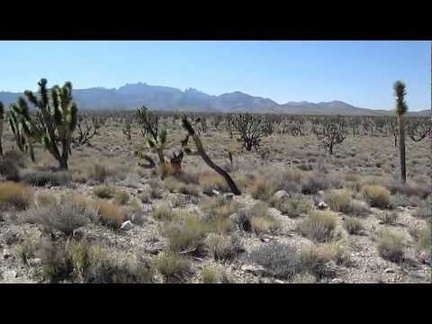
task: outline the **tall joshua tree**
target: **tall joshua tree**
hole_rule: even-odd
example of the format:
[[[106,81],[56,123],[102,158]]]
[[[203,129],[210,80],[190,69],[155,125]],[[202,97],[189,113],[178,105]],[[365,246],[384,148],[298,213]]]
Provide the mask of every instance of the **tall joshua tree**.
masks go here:
[[[20,124],[29,142],[34,141],[42,144],[47,151],[58,161],[60,170],[68,170],[68,161],[71,149],[72,136],[77,124],[77,113],[78,109],[72,97],[72,84],[67,82],[61,87],[56,85],[49,89],[47,87],[47,79],[41,79],[39,83],[39,90],[37,94],[30,91],[24,92],[27,101],[21,96],[16,104],[11,106],[11,112],[17,115],[13,115]],[[34,116],[29,113],[28,101],[37,108],[37,112]]]
[[[0,102],[0,156],[3,156],[2,139],[3,131],[4,113],[4,106],[2,102]]]
[[[406,93],[406,85],[401,81],[396,81],[393,86],[394,90],[394,94],[396,99],[396,112],[398,124],[399,144],[400,157],[401,171],[401,178],[403,183],[407,182],[406,181],[406,162],[405,151],[406,153],[405,146],[405,135],[404,118],[403,118],[406,113],[408,109],[405,99]]]

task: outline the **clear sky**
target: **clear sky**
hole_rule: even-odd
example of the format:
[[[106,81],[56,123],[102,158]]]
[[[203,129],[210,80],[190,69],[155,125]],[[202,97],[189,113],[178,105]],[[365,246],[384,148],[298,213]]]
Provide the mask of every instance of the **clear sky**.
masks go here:
[[[117,88],[128,83],[144,82],[151,85],[169,86],[182,89],[193,88],[212,95],[217,95],[228,92],[241,91],[251,95],[269,98],[281,104],[291,101],[303,101],[318,102],[338,100],[360,107],[375,109],[392,109],[394,105],[392,85],[395,80],[403,80],[407,85],[407,101],[410,110],[430,109],[431,97],[431,42],[419,41],[78,41],[0,41],[0,90],[18,92],[28,89],[35,90],[37,81],[43,77],[48,79],[49,85],[62,84],[69,79],[77,89],[93,87]]]

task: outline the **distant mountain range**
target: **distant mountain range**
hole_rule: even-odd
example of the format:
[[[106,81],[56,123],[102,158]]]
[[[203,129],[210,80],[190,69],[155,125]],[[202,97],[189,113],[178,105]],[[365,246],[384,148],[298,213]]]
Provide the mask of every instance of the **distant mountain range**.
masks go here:
[[[73,96],[79,108],[84,110],[89,109],[95,110],[103,109],[129,110],[138,108],[144,105],[154,110],[177,111],[216,112],[245,112],[268,113],[295,114],[318,115],[369,115],[374,116],[395,114],[390,110],[377,110],[355,107],[349,104],[339,101],[313,103],[305,101],[299,102],[289,102],[285,104],[279,104],[269,98],[255,97],[238,91],[217,96],[210,95],[191,88],[184,91],[170,87],[149,85],[145,83],[127,84],[117,89],[109,89],[100,87],[94,88],[73,90]],[[6,106],[16,101],[21,94],[1,91],[0,99]],[[431,116],[430,109],[416,112],[409,112],[410,115],[425,116]]]

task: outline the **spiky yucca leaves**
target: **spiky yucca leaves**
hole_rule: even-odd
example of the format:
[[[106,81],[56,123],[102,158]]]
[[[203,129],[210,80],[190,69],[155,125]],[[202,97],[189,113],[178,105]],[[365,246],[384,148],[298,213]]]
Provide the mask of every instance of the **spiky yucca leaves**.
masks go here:
[[[396,104],[395,111],[398,119],[399,141],[400,160],[401,168],[401,178],[403,183],[407,182],[406,181],[406,163],[405,152],[406,154],[405,145],[405,132],[404,121],[403,117],[406,113],[408,109],[405,99],[406,91],[406,85],[401,81],[396,81],[393,86],[395,99],[396,99]]]
[[[78,108],[72,97],[72,86],[71,82],[67,82],[61,87],[56,85],[49,89],[47,87],[47,79],[42,79],[38,82],[39,88],[38,94],[28,90],[24,92],[26,99],[39,110],[34,117],[29,114],[27,102],[21,98],[18,103],[18,109],[17,111],[21,118],[21,123],[24,131],[28,139],[32,139],[44,145],[44,146],[58,162],[61,170],[67,170],[73,133],[77,125],[77,116]]]
[[[31,158],[32,162],[35,162],[34,149],[33,151],[34,134],[31,128],[26,120],[30,119],[29,108],[24,98],[20,97],[17,103],[11,105],[10,108],[8,120],[16,143],[19,150],[23,152],[28,152]]]
[[[174,155],[169,162],[165,160],[164,152],[167,141],[167,129],[159,127],[159,117],[153,112],[149,111],[147,107],[143,106],[142,108],[138,109],[136,115],[139,123],[141,124],[142,128],[141,132],[144,137],[147,146],[152,153],[157,153],[159,160],[159,165],[161,172],[161,179],[163,180],[168,172],[172,169],[174,173],[181,169],[181,164],[183,157],[183,152]],[[151,157],[140,152],[135,152],[141,159],[137,164],[145,168],[152,168],[156,167],[156,164]],[[148,164],[144,164],[144,160],[149,163]]]
[[[199,137],[195,132],[191,124],[188,120],[186,116],[182,116],[182,125],[184,129],[189,133],[182,142],[183,151],[187,154],[192,152],[190,149],[186,149],[189,137],[192,137],[193,140],[197,149],[197,153],[201,156],[205,163],[219,174],[224,178],[233,194],[237,195],[241,195],[241,191],[240,191],[235,183],[229,175],[221,168],[214,163],[207,155]]]
[[[0,100],[0,156],[3,156],[2,139],[3,131],[4,115],[4,106],[2,102]]]

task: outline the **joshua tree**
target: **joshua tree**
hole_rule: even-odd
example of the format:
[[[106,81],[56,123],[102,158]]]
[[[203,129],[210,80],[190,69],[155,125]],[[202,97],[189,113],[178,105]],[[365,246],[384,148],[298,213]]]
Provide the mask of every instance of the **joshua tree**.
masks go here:
[[[394,90],[394,94],[396,99],[396,106],[395,111],[397,116],[399,136],[399,148],[400,154],[401,174],[401,178],[403,183],[407,182],[406,181],[406,169],[405,146],[405,141],[404,116],[408,109],[405,99],[406,92],[406,88],[405,84],[401,81],[396,81],[393,86]]]
[[[94,136],[99,134],[98,131],[101,125],[100,121],[97,118],[93,117],[89,120],[88,118],[81,116],[78,119],[77,129],[78,131],[77,137],[72,138],[72,142],[76,145],[81,146],[86,144],[90,144],[90,142],[89,142]]]
[[[2,139],[3,132],[4,114],[4,106],[2,102],[0,102],[0,156],[3,156]]]
[[[125,122],[125,126],[122,130],[122,131],[125,136],[127,140],[128,141],[130,142],[132,138],[132,121],[128,118],[126,118]]]
[[[30,118],[29,108],[25,101],[23,97],[18,98],[18,103],[10,105],[10,108],[8,120],[18,148],[21,152],[25,152],[29,153],[32,162],[35,162],[34,150],[33,149],[33,144],[35,141],[32,131],[28,126],[26,122],[26,119]]]
[[[247,113],[245,114],[233,115],[229,115],[228,120],[233,129],[237,131],[241,137],[237,139],[240,142],[242,142],[247,151],[251,151],[252,147],[255,147],[256,150],[258,150],[260,138],[267,135],[265,128],[265,122],[263,116],[253,115]]]
[[[339,116],[335,117],[330,117],[325,119],[321,121],[321,125],[317,126],[313,131],[317,137],[321,142],[322,147],[332,155],[334,150],[335,146],[342,143],[346,138],[345,120]]]
[[[141,133],[145,139],[147,145],[152,152],[157,152],[159,159],[159,164],[163,165],[165,162],[163,151],[165,149],[167,134],[167,129],[159,129],[159,116],[154,113],[150,111],[144,106],[137,110],[137,115],[138,120],[142,127]]]
[[[204,148],[198,135],[197,135],[190,122],[188,121],[186,115],[182,119],[182,124],[184,128],[187,132],[187,136],[182,142],[183,151],[188,155],[191,151],[185,148],[188,142],[189,137],[192,137],[193,140],[197,149],[197,153],[201,156],[205,163],[223,177],[227,183],[230,189],[234,195],[241,195],[241,191],[240,191],[235,183],[229,175],[221,168],[214,163],[206,153]]]
[[[49,90],[46,86],[48,81],[44,78],[38,83],[39,87],[38,95],[28,90],[24,92],[26,99],[39,110],[34,117],[30,115],[27,101],[24,98],[20,97],[17,104],[11,106],[11,112],[12,117],[11,126],[13,129],[14,122],[21,127],[25,135],[19,134],[20,140],[24,139],[30,147],[30,154],[33,155],[31,146],[32,140],[42,144],[58,162],[60,170],[68,170],[68,161],[71,151],[72,136],[77,124],[77,115],[78,109],[72,97],[72,83],[66,82],[62,88],[56,85]]]
[[[422,141],[422,140],[428,136],[428,134],[431,134],[431,120],[428,118],[418,118],[412,117],[407,119],[407,133],[411,138],[413,141],[418,142]]]

